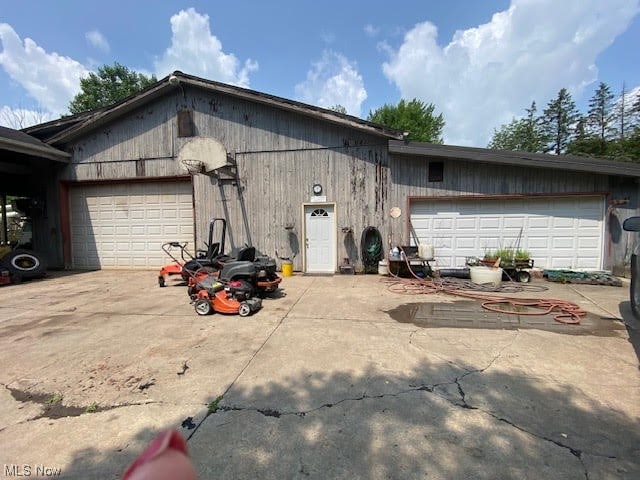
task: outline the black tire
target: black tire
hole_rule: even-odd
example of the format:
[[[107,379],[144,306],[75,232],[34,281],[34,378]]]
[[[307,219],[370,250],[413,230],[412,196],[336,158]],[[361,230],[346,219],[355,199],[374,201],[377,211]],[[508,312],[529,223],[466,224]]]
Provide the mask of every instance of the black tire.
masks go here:
[[[32,251],[23,249],[17,249],[12,251],[3,259],[7,266],[12,277],[20,279],[42,277],[45,273],[46,267],[41,257],[36,254]]]
[[[158,280],[159,287],[166,287],[165,280],[164,276],[160,276],[159,275]]]
[[[531,279],[531,276],[529,272],[523,271],[518,271],[516,274],[516,280],[521,283],[529,283]]]
[[[194,307],[197,314],[202,316],[209,315],[213,312],[213,309],[210,302],[206,299],[201,298],[197,300],[196,301]]]
[[[244,302],[240,304],[238,313],[241,317],[245,317],[251,314],[251,309],[249,305],[245,302]]]

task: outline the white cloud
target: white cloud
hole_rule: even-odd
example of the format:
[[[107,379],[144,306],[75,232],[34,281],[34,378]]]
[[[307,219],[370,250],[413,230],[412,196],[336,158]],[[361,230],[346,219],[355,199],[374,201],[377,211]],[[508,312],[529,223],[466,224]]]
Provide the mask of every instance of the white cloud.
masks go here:
[[[367,96],[362,77],[358,72],[355,63],[349,62],[347,58],[338,53],[330,51],[324,51],[321,59],[313,64],[313,68],[308,71],[306,80],[296,85],[295,90],[297,99],[303,102],[329,108],[339,104],[345,107],[348,113],[355,116],[361,116],[361,106]]]
[[[370,37],[374,37],[378,35],[380,31],[380,27],[376,27],[371,24],[367,24],[366,26],[365,24],[364,30],[365,34]]]
[[[172,41],[171,46],[166,50],[161,58],[155,62],[156,75],[162,77],[175,70],[213,80],[245,87],[249,86],[249,73],[258,69],[258,64],[250,59],[246,60],[242,68],[235,55],[223,53],[221,41],[211,34],[208,15],[202,15],[192,8],[181,11],[171,17]]]
[[[110,46],[107,40],[103,34],[97,30],[93,30],[85,33],[85,37],[89,44],[95,47],[104,52],[109,52]]]
[[[32,98],[36,100],[43,109],[56,115],[66,112],[69,101],[80,91],[79,79],[89,73],[82,64],[68,57],[62,56],[54,52],[49,53],[39,46],[30,38],[25,38],[24,43],[10,25],[0,22],[0,40],[3,49],[0,53],[0,64],[11,79],[23,87]]]
[[[635,0],[562,0],[512,0],[509,8],[494,15],[489,23],[456,33],[446,46],[437,45],[437,27],[429,22],[419,23],[405,35],[403,44],[395,51],[384,45],[378,47],[389,52],[390,59],[382,65],[388,79],[396,84],[404,98],[411,99],[415,97],[435,104],[437,111],[442,111],[446,120],[445,141],[451,144],[486,146],[493,129],[517,116],[535,99],[541,108],[564,86],[575,96],[580,95],[585,87],[596,81],[598,72],[595,62],[599,54],[607,48],[619,34],[626,30],[631,20],[639,12],[639,2]]]

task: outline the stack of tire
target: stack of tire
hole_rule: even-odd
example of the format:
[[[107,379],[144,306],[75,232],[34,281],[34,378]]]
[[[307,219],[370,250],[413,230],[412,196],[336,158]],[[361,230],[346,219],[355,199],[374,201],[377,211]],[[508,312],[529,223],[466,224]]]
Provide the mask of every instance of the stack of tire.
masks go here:
[[[46,271],[46,266],[41,256],[30,250],[24,249],[15,249],[2,253],[0,250],[0,271],[4,270],[8,271],[12,283],[19,283],[25,279],[39,278],[44,276]]]

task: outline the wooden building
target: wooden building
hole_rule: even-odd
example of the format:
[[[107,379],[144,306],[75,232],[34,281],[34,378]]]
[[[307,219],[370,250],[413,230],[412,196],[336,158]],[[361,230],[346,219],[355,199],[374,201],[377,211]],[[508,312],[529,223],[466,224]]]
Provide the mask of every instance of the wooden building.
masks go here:
[[[25,132],[70,155],[70,163],[55,171],[56,195],[49,194],[48,210],[57,220],[60,234],[46,247],[50,265],[71,268],[156,268],[167,261],[159,245],[173,240],[190,242],[190,249],[202,248],[212,217],[227,218],[230,247],[249,243],[270,256],[294,257],[294,270],[309,272],[335,272],[345,261],[361,269],[361,233],[368,225],[379,228],[385,245],[427,242],[435,246],[436,261],[443,266],[462,266],[467,255],[482,255],[484,249],[517,244],[532,253],[538,267],[608,269],[625,267],[633,239],[619,227],[625,218],[638,213],[638,182],[640,165],[574,157],[517,153],[406,142],[401,133],[344,114],[175,72],[148,89],[113,106],[32,127]],[[389,213],[394,206],[401,216],[394,218]]]

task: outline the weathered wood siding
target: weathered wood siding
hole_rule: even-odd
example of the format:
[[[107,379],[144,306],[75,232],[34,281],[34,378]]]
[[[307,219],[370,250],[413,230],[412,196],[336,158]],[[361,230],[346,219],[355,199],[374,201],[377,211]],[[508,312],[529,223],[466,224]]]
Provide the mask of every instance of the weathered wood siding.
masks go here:
[[[105,128],[100,128],[68,146],[73,154],[72,164],[59,179],[70,181],[110,181],[164,177],[185,174],[176,160],[179,149],[190,137],[178,138],[177,133],[177,111],[192,110],[196,136],[211,137],[222,143],[237,166],[239,183],[204,175],[194,175],[194,189],[196,242],[201,246],[208,233],[210,218],[221,217],[228,219],[229,247],[252,243],[260,250],[270,255],[290,256],[296,254],[294,269],[301,269],[304,244],[302,204],[310,200],[313,183],[322,183],[327,201],[336,203],[336,237],[338,262],[347,257],[353,263],[359,263],[360,235],[365,226],[375,225],[385,233],[388,190],[388,159],[386,139],[282,110],[228,96],[192,89],[185,90],[148,105]],[[342,227],[350,228],[353,233],[342,233]]]
[[[294,269],[302,269],[303,229],[304,221],[302,204],[311,200],[313,183],[322,183],[327,201],[336,204],[336,239],[338,264],[344,257],[360,267],[360,237],[364,228],[371,225],[379,228],[385,242],[407,243],[407,196],[431,196],[592,193],[612,192],[612,197],[628,198],[631,202],[608,212],[612,223],[638,212],[638,185],[604,175],[477,163],[452,159],[444,162],[443,182],[428,182],[428,158],[397,156],[389,157],[386,139],[325,121],[318,120],[285,110],[208,91],[184,87],[66,145],[73,155],[71,164],[58,178],[67,181],[115,181],[172,177],[186,174],[176,160],[179,150],[191,137],[178,137],[177,116],[180,111],[191,110],[195,136],[211,137],[222,143],[237,167],[238,182],[205,175],[194,175],[194,189],[196,242],[201,245],[207,237],[209,219],[222,216],[228,220],[230,247],[251,243],[268,255],[295,256]],[[610,227],[607,232],[611,235],[608,265],[625,263],[629,254],[629,236]],[[389,209],[398,206],[404,214],[396,220],[389,217]]]
[[[199,231],[204,235],[209,217],[229,218],[229,237],[234,247],[251,242],[267,254],[291,257],[295,253],[294,268],[302,268],[302,249],[304,245],[302,204],[310,200],[313,183],[322,183],[327,202],[336,202],[337,250],[338,259],[348,258],[355,265],[360,261],[360,235],[366,226],[373,225],[384,231],[386,227],[387,170],[385,149],[370,147],[348,147],[340,149],[274,152],[247,152],[236,155],[239,178],[239,185],[198,174],[195,179],[197,212],[206,214],[198,220]],[[352,233],[343,233],[342,228],[349,229]]]

